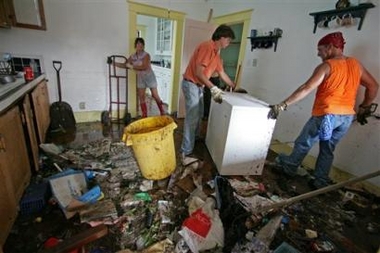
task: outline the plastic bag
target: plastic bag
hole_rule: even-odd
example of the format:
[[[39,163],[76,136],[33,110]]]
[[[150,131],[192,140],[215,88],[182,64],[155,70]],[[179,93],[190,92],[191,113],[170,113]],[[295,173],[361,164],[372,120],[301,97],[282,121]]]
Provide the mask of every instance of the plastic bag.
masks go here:
[[[194,253],[204,250],[212,249],[218,246],[223,248],[224,240],[224,232],[223,225],[220,219],[218,210],[214,208],[215,206],[215,202],[213,198],[207,198],[206,201],[201,208],[198,209],[191,213],[190,217],[184,220],[181,231],[178,232],[184,239],[190,250]]]

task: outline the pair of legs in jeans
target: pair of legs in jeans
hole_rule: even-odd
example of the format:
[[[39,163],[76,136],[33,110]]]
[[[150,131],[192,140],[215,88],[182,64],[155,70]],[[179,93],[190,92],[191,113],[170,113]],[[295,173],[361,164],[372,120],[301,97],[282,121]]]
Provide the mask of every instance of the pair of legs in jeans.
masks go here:
[[[191,154],[193,150],[195,143],[195,139],[200,130],[199,128],[203,113],[204,106],[203,101],[203,88],[189,81],[183,80],[182,83],[182,89],[185,99],[185,104],[186,114],[184,122],[183,133],[183,138],[181,146],[181,152],[183,156],[187,156]]]
[[[276,163],[282,170],[286,174],[290,176],[295,176],[298,168],[307,154],[316,142],[319,141],[319,152],[315,166],[314,175],[313,175],[315,179],[313,183],[315,188],[321,188],[328,185],[330,168],[331,168],[334,157],[334,151],[337,144],[340,140],[347,132],[353,120],[353,115],[332,115],[332,132],[331,137],[327,140],[320,140],[320,132],[323,116],[319,117],[312,116],[307,122],[303,128],[300,134],[297,138],[292,152],[290,155],[280,154],[276,159]]]

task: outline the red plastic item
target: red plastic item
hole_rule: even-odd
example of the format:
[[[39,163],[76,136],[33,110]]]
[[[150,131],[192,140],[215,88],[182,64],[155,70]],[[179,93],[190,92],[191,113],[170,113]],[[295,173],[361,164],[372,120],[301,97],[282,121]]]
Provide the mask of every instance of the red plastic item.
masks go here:
[[[45,241],[44,246],[45,249],[51,248],[55,246],[60,243],[61,239],[60,241],[59,239],[55,237],[51,237]],[[80,250],[76,249],[69,252],[70,253],[79,253],[79,251]]]
[[[195,233],[204,238],[206,237],[211,227],[211,221],[209,217],[201,210],[203,209],[198,209],[191,214],[191,216],[185,219],[182,225],[186,227]]]
[[[33,71],[31,67],[24,67],[24,77],[26,81],[30,81],[34,79],[34,75]]]

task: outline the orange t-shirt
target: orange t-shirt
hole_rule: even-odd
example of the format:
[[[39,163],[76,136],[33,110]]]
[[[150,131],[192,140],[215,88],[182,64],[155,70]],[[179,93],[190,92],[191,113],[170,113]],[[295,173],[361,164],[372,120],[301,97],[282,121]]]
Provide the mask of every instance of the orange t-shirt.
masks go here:
[[[184,78],[193,82],[197,84],[201,84],[203,85],[196,75],[196,65],[200,64],[205,67],[204,71],[204,75],[209,79],[215,71],[219,72],[223,69],[221,60],[218,49],[215,44],[214,40],[210,40],[201,43],[195,50],[190,60],[185,72],[183,76]]]
[[[347,58],[343,59],[331,59],[326,61],[330,67],[330,76],[318,87],[312,111],[312,116],[320,116],[328,114],[335,114],[348,115],[355,114],[354,108],[356,100],[357,91],[360,84],[361,72],[361,67],[359,62],[353,58]]]

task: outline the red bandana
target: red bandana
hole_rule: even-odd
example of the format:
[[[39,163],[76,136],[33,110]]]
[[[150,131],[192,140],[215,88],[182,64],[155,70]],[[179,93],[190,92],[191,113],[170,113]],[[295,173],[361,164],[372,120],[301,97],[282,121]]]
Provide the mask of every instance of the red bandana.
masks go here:
[[[341,32],[336,32],[328,34],[327,35],[320,39],[319,43],[318,41],[318,46],[323,45],[327,45],[331,43],[334,47],[339,48],[343,50],[345,42],[343,36]]]

